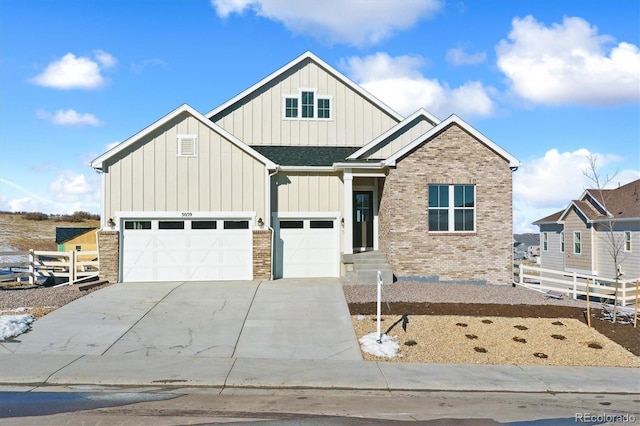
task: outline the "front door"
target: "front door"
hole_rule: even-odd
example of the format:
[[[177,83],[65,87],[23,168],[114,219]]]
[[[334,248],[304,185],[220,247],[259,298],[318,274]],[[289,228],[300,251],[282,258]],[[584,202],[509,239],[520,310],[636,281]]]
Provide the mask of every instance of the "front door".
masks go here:
[[[373,237],[373,191],[354,191],[353,208],[353,245],[355,250],[361,250],[369,248],[373,248],[374,244]]]

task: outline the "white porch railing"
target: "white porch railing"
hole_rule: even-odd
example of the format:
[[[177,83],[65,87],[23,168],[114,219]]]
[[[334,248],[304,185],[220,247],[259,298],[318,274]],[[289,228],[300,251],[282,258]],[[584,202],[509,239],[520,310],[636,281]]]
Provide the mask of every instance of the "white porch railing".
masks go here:
[[[637,289],[640,284],[640,278],[626,279],[619,279],[617,283],[615,279],[579,273],[554,270],[520,264],[519,269],[519,277],[520,285],[534,289],[559,292],[576,299],[580,296],[587,296],[587,284],[589,288],[589,297],[604,299],[609,303],[616,303],[622,306],[630,305],[635,301]],[[616,285],[618,290],[616,297]]]
[[[4,281],[28,279],[30,284],[34,284],[40,279],[51,277],[59,277],[68,278],[68,281],[59,285],[68,285],[99,275],[98,251],[65,252],[51,251],[8,251],[0,252],[0,268],[7,272],[0,276],[0,280]]]

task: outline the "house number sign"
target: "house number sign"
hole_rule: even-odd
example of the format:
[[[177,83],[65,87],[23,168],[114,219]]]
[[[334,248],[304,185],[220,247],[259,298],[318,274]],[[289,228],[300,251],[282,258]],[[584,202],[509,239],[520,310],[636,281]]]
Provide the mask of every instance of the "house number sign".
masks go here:
[[[182,212],[181,215],[183,217],[192,217],[193,215],[193,213],[191,212]]]

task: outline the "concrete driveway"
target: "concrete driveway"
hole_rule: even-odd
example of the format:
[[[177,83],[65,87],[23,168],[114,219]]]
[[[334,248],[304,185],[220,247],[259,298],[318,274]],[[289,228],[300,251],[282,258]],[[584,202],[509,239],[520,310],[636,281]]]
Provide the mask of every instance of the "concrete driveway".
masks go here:
[[[237,358],[355,360],[363,360],[339,280],[335,279],[288,279],[275,281],[182,282],[146,283],[119,283],[93,293],[60,308],[33,323],[31,331],[1,345],[0,352],[22,354],[112,355],[145,357],[150,356],[183,356]]]

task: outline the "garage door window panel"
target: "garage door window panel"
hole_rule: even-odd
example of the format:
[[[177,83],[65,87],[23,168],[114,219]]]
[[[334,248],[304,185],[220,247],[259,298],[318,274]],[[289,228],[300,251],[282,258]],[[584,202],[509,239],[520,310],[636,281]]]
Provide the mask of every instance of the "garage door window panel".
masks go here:
[[[185,229],[185,226],[184,221],[159,221],[159,229],[164,230],[181,230]]]
[[[198,221],[192,221],[191,224],[191,228],[192,230],[196,230],[217,229],[217,221],[213,220],[200,220]]]
[[[125,221],[124,225],[126,230],[150,230],[151,228],[151,221]]]
[[[249,221],[231,221],[228,220],[224,221],[224,229],[227,230],[232,230],[249,229]]]

